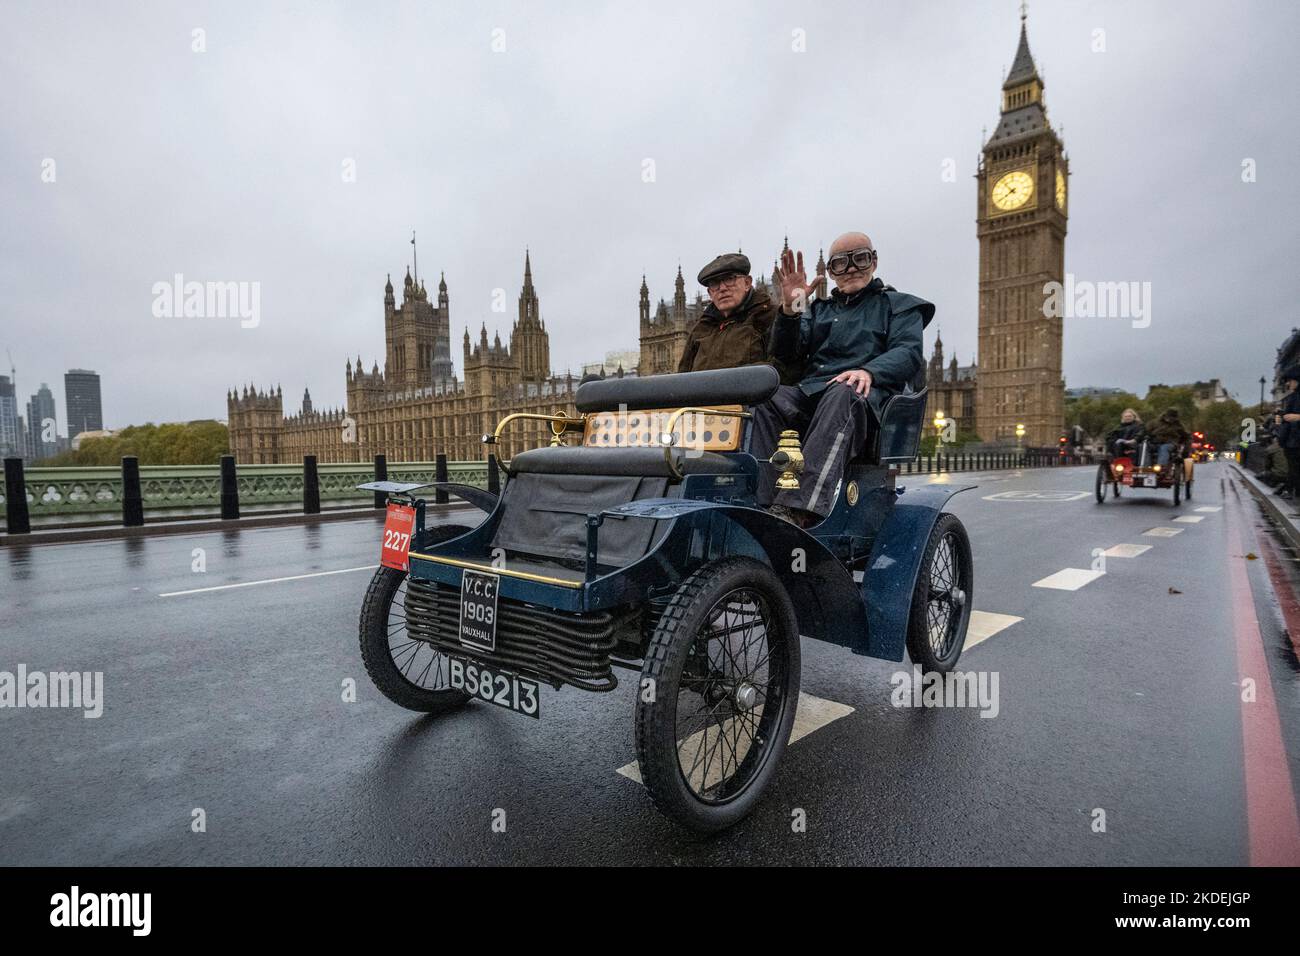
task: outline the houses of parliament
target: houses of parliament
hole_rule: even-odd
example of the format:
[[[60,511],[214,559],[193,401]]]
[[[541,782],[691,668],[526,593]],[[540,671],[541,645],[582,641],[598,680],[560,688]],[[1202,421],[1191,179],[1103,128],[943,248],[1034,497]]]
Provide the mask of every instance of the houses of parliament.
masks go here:
[[[244,389],[226,393],[230,448],[238,463],[271,464],[298,462],[311,453],[322,462],[363,462],[382,452],[391,461],[428,461],[441,452],[454,461],[485,458],[481,437],[513,412],[577,413],[572,401],[580,380],[551,370],[549,340],[527,250],[517,312],[507,343],[482,325],[476,342],[466,327],[462,344],[463,378],[456,378],[451,359],[450,298],[445,278],[440,278],[435,305],[421,280],[406,272],[399,306],[390,276],[383,295],[385,354],[382,370],[376,360],[367,371],[360,357],[345,364],[346,409],[316,411],[307,392],[298,412],[285,417],[281,390]],[[1061,318],[1043,315],[1044,284],[1063,281],[1069,166],[1063,143],[1048,121],[1041,78],[1030,53],[1024,14],[1012,68],[1003,81],[1000,121],[983,147],[977,172],[976,232],[979,251],[978,310],[978,365],[958,366],[955,356],[945,365],[941,337],[927,366],[931,413],[942,411],[956,422],[958,433],[996,444],[1054,445],[1064,425]],[[707,305],[698,291],[689,300],[679,265],[671,304],[661,298],[653,309],[644,275],[639,296],[639,358],[635,368],[601,369],[599,373],[651,375],[675,371],[691,328]],[[546,422],[523,420],[505,434],[497,451],[503,458],[550,441]]]

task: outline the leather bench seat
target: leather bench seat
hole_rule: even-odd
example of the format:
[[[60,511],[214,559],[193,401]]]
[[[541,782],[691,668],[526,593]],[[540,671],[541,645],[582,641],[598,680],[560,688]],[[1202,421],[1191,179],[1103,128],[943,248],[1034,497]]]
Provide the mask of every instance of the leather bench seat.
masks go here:
[[[617,410],[621,405],[630,410],[689,406],[742,405],[747,406],[757,404],[771,397],[779,385],[779,375],[771,365],[750,365],[736,368],[608,379],[587,382],[580,386],[574,399],[577,411],[585,413]]]

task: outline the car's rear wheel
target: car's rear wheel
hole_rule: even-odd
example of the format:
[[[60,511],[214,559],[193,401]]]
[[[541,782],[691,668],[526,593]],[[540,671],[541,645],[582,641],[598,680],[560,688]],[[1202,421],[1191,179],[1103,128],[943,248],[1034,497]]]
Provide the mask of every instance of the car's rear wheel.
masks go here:
[[[463,691],[450,689],[447,657],[431,643],[413,638],[407,631],[405,603],[407,571],[381,566],[372,579],[363,601],[359,631],[361,655],[367,672],[375,686],[390,700],[410,710],[427,713],[439,713],[463,704],[470,698]],[[457,525],[441,525],[433,529],[433,543],[466,533],[470,528]]]
[[[973,587],[973,563],[968,535],[960,520],[950,513],[943,513],[938,518],[927,542],[913,595],[907,639],[910,657],[926,671],[943,673],[952,669],[961,654],[970,618]]]
[[[642,779],[655,805],[671,819],[698,832],[714,832],[735,824],[751,811],[774,774],[789,737],[796,711],[800,679],[799,633],[792,602],[770,567],[747,557],[730,557],[703,566],[684,581],[660,616],[646,654],[636,708],[636,745]]]

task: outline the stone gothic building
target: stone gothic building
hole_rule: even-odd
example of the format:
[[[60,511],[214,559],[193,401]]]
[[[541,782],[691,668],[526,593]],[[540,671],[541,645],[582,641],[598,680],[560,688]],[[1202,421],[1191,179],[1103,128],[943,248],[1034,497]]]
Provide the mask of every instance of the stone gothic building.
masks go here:
[[[368,462],[381,452],[391,461],[427,461],[444,452],[451,460],[479,460],[485,457],[481,436],[512,412],[576,412],[571,402],[578,383],[572,376],[551,375],[549,342],[526,251],[523,283],[508,346],[496,334],[490,343],[485,324],[475,344],[466,328],[463,344],[464,380],[455,379],[450,354],[449,297],[445,280],[440,280],[436,307],[430,303],[423,284],[406,274],[401,307],[397,306],[391,279],[384,285],[385,364],[382,371],[376,361],[367,372],[360,357],[345,366],[346,409],[316,411],[306,391],[301,412],[285,417],[281,389],[261,390],[247,386],[226,395],[230,448],[238,463],[283,464],[300,462],[304,455],[315,454],[321,462]],[[551,433],[546,422],[522,422],[507,430],[498,453],[503,457],[548,443]]]
[[[937,334],[934,350],[927,366],[926,383],[929,390],[927,417],[931,421],[940,415],[953,420],[956,426],[958,440],[971,438],[976,432],[975,404],[977,367],[975,363],[967,366],[960,366],[954,354],[945,367],[942,337]]]

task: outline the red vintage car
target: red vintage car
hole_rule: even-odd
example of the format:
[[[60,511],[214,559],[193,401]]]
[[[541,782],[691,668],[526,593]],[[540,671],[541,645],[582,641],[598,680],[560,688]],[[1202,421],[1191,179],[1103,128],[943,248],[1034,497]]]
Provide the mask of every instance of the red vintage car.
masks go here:
[[[1174,449],[1167,466],[1157,464],[1157,447],[1153,442],[1142,441],[1099,464],[1095,483],[1096,501],[1103,504],[1110,492],[1117,498],[1121,497],[1121,488],[1172,489],[1174,506],[1178,506],[1184,498],[1191,501],[1194,476],[1194,462],[1183,445]]]

